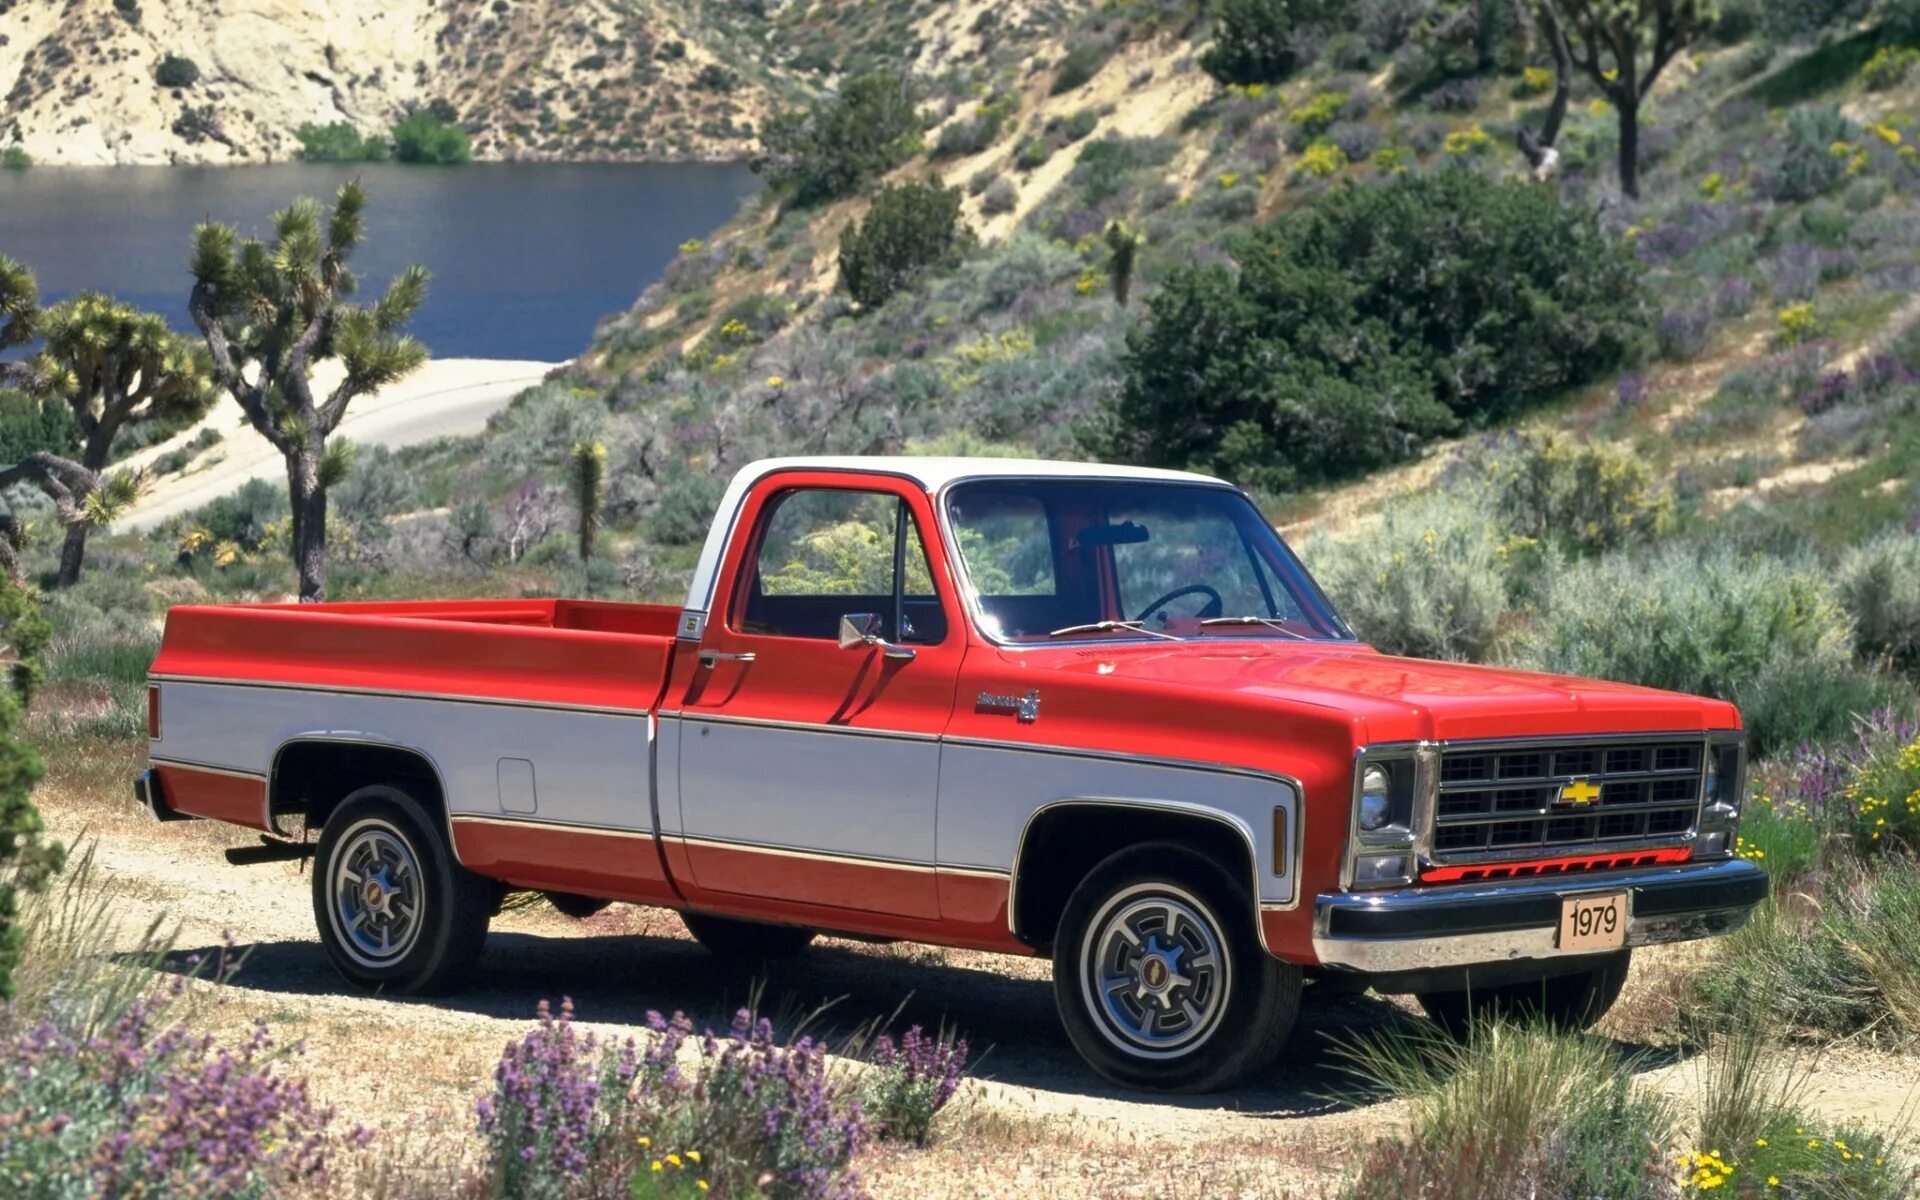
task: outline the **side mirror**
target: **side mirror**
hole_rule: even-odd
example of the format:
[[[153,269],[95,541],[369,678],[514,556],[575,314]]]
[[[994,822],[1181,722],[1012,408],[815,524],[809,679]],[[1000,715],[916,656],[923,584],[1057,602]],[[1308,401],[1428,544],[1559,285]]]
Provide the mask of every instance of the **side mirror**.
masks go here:
[[[880,614],[866,613],[843,614],[839,625],[838,644],[841,649],[854,649],[866,647],[876,647],[882,650],[884,657],[899,660],[910,660],[915,657],[915,651],[908,647],[888,643],[880,634],[885,624]]]

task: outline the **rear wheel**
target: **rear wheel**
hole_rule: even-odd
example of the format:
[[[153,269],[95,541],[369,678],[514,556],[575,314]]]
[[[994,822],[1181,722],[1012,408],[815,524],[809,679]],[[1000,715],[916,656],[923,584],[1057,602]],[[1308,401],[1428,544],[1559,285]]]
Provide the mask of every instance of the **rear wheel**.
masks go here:
[[[1177,843],[1150,843],[1118,852],[1091,871],[1069,898],[1056,939],[1053,968],[1056,1004],[1073,1045],[1100,1074],[1125,1086],[1188,1092],[1224,1089],[1267,1067],[1277,1057],[1296,1018],[1303,985],[1300,968],[1266,954],[1253,923],[1254,904],[1243,887],[1213,861]]]
[[[1455,1038],[1465,1040],[1475,1024],[1491,1020],[1539,1020],[1565,1031],[1587,1030],[1609,1011],[1623,990],[1630,968],[1632,950],[1623,950],[1599,960],[1592,969],[1568,975],[1468,991],[1419,994],[1417,998],[1429,1017]]]
[[[411,994],[441,990],[454,984],[481,951],[493,905],[494,885],[457,864],[433,814],[415,798],[395,787],[374,784],[351,793],[329,817],[317,845],[312,876],[313,900],[319,937],[338,972],[360,988]]]
[[[680,916],[690,934],[707,950],[722,957],[754,961],[790,957],[802,951],[814,940],[815,932],[809,928],[756,922],[704,913],[682,912]]]

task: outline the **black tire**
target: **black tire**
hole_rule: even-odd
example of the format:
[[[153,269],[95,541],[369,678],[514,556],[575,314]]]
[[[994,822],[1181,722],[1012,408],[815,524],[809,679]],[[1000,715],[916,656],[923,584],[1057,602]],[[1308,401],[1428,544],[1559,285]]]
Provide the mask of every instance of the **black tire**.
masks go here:
[[[371,991],[418,994],[449,989],[481,953],[497,890],[490,880],[466,870],[455,861],[436,814],[406,792],[388,785],[371,785],[351,793],[328,818],[318,843],[313,866],[312,894],[319,937],[337,971],[352,984]],[[376,936],[383,931],[389,944],[383,952]]]
[[[1620,995],[1629,974],[1632,952],[1629,948],[1599,959],[1589,971],[1468,991],[1418,994],[1418,1000],[1429,1017],[1453,1038],[1467,1040],[1476,1024],[1491,1020],[1537,1020],[1566,1031],[1585,1031],[1606,1015]]]
[[[1303,986],[1300,967],[1268,955],[1257,936],[1255,903],[1242,884],[1217,864],[1182,844],[1158,841],[1122,850],[1096,866],[1069,896],[1054,943],[1054,992],[1062,1022],[1077,1051],[1103,1076],[1127,1087],[1193,1093],[1225,1089],[1270,1066],[1280,1053],[1297,1017]],[[1133,980],[1134,994],[1126,994],[1126,984],[1102,990],[1096,980]],[[1162,1013],[1173,1022],[1163,1032]]]
[[[791,957],[803,951],[815,938],[815,931],[808,928],[751,921],[705,913],[682,911],[680,916],[689,933],[706,949],[720,957],[750,961],[761,961]]]

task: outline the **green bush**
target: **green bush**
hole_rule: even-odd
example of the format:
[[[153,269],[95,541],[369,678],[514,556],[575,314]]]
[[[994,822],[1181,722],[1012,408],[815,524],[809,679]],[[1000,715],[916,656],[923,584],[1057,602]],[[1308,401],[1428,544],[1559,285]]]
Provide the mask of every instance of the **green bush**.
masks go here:
[[[647,529],[651,540],[663,545],[676,546],[697,545],[706,537],[725,489],[725,479],[682,465],[673,465],[665,472],[652,506],[647,515]]]
[[[1198,59],[1201,69],[1225,86],[1279,83],[1292,73],[1298,61],[1293,36],[1301,5],[1298,0],[1217,0],[1213,8],[1213,41]]]
[[[1386,653],[1451,660],[1486,661],[1492,654],[1507,607],[1506,554],[1481,502],[1441,493],[1387,507],[1379,522],[1347,536],[1315,538],[1302,546],[1302,556],[1358,637]]]
[[[1592,209],[1562,204],[1552,191],[1523,182],[1496,182],[1462,167],[1370,186],[1331,189],[1236,244],[1237,271],[1213,263],[1178,267],[1149,301],[1149,320],[1129,337],[1125,381],[1107,444],[1089,448],[1156,465],[1196,466],[1275,491],[1386,465],[1466,423],[1500,419],[1616,367],[1644,331],[1647,316],[1638,267],[1626,246],[1603,235]]]
[[[39,892],[64,861],[60,845],[42,841],[43,824],[29,794],[42,775],[41,763],[29,744],[20,737],[19,728],[39,680],[38,656],[51,633],[32,592],[0,573],[0,642],[10,660],[7,677],[0,685],[0,1002],[14,996],[13,976],[23,944],[18,895]]]
[[[1801,105],[1788,112],[1784,140],[1777,160],[1763,171],[1760,178],[1766,193],[1776,200],[1799,202],[1814,199],[1840,184],[1847,176],[1848,156],[1833,154],[1835,143],[1852,141],[1860,135],[1858,126],[1833,105]]]
[[[1860,695],[1810,691],[1813,680],[1830,683],[1853,675],[1850,624],[1826,571],[1818,566],[1671,543],[1647,554],[1615,554],[1567,565],[1548,574],[1542,589],[1541,615],[1519,657],[1528,665],[1553,672],[1609,679],[1730,700],[1742,707],[1756,755],[1803,739],[1808,724],[1845,727],[1852,713],[1834,706],[1857,704]],[[1808,712],[1808,699],[1792,703],[1791,724],[1779,713],[1781,691],[1806,690],[1824,711]]]
[[[193,86],[200,78],[200,70],[194,61],[183,56],[169,54],[162,58],[156,69],[155,77],[156,83],[165,88],[187,88]]]
[[[80,427],[69,405],[62,403],[44,403],[39,399],[18,391],[0,390],[0,463],[13,464],[35,451],[47,450],[71,457],[76,456],[82,439]]]
[[[1103,41],[1082,41],[1072,47],[1061,61],[1050,87],[1050,95],[1058,95],[1082,86],[1093,78],[1105,63],[1110,49]]]
[[[1856,649],[1863,657],[1887,659],[1909,673],[1920,672],[1920,540],[1909,533],[1884,534],[1846,553],[1838,572],[1840,598],[1854,620]]]
[[[394,156],[398,161],[415,164],[452,165],[468,163],[472,158],[471,140],[465,129],[432,110],[422,109],[412,113],[393,127],[391,136]]]
[[[32,158],[24,148],[17,146],[7,146],[0,154],[0,169],[17,170],[24,170],[32,165]]]
[[[752,168],[798,206],[810,206],[854,194],[869,181],[903,163],[920,151],[922,143],[916,95],[904,76],[869,74],[851,79],[836,97],[817,102],[809,109],[783,112],[768,120],[761,132],[762,153],[752,161]]]
[[[1524,434],[1474,467],[1484,471],[1494,486],[1495,506],[1507,533],[1579,552],[1601,552],[1653,539],[1668,528],[1672,520],[1672,499],[1666,485],[1639,455],[1601,443],[1580,443],[1554,435]]]
[[[326,162],[382,161],[388,156],[388,146],[384,140],[372,135],[364,136],[349,122],[341,121],[323,125],[304,123],[294,131],[301,145],[300,156],[303,161]]]
[[[916,183],[885,187],[874,197],[871,208],[857,226],[850,221],[841,233],[839,251],[840,286],[862,307],[875,308],[928,271],[958,263],[971,236],[959,219],[962,196],[959,189]]]
[[[513,477],[523,477],[557,470],[577,443],[599,439],[607,422],[607,405],[597,393],[562,382],[547,382],[523,392],[508,407],[489,421],[488,435],[484,443],[487,463]]]

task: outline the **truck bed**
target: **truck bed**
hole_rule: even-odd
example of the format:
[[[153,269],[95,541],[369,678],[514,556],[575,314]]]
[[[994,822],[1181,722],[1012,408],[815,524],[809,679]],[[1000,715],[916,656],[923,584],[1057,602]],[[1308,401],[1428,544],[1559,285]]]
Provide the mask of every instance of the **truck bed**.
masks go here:
[[[660,694],[679,610],[670,606],[553,599],[503,599],[316,604],[181,606],[171,610],[160,652],[151,671],[155,678],[237,682],[389,694],[468,697],[628,712],[649,711]]]

